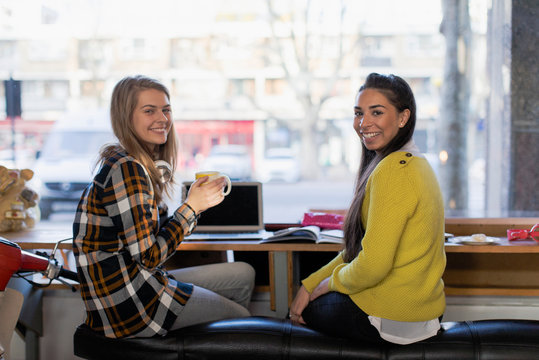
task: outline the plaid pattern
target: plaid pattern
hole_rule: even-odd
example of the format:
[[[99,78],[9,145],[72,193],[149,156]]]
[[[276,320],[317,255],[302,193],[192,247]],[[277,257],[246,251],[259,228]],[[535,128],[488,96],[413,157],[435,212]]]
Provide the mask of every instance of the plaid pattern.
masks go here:
[[[192,230],[196,224],[196,216],[190,207],[184,204],[178,208],[171,218],[160,220],[161,214],[153,195],[153,188],[145,168],[133,158],[123,153],[118,153],[106,160],[92,182],[84,192],[79,203],[73,227],[73,246],[81,288],[81,293],[87,312],[86,324],[99,333],[112,338],[132,337],[148,337],[158,334],[163,336],[172,325],[193,291],[193,285],[178,282],[168,276],[161,266],[173,253],[184,237],[184,229]]]

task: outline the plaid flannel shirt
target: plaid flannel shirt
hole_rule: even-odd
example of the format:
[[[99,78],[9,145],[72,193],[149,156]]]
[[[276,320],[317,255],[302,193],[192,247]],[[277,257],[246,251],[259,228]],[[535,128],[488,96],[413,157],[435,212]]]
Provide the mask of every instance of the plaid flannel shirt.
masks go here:
[[[118,153],[105,161],[93,181],[84,192],[78,206],[73,227],[73,246],[81,288],[81,293],[87,312],[86,324],[96,331],[108,337],[117,338],[134,336],[149,337],[158,334],[163,336],[172,325],[193,291],[192,284],[180,283],[169,277],[161,266],[174,252],[184,237],[184,228],[190,233],[196,224],[196,215],[188,205],[184,204],[177,209],[172,217],[160,222],[160,211],[154,198],[153,188],[146,170],[138,161],[124,153]]]

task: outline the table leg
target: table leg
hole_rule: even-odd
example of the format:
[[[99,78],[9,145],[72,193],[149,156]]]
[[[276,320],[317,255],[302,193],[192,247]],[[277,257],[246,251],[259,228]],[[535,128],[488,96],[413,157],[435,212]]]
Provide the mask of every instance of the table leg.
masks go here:
[[[275,310],[277,318],[284,318],[288,313],[288,301],[289,297],[288,290],[288,253],[285,251],[277,251],[273,253],[274,280],[275,292]]]

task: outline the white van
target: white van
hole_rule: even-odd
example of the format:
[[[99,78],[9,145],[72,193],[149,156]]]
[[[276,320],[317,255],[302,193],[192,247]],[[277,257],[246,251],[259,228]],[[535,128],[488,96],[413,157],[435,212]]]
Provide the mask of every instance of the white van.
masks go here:
[[[94,166],[100,149],[104,144],[116,141],[111,128],[108,110],[95,110],[82,113],[69,113],[57,120],[47,138],[34,166],[34,179],[32,188],[36,190],[40,196],[39,205],[42,219],[48,219],[52,213],[63,212],[75,213],[76,207],[82,193],[93,177]]]

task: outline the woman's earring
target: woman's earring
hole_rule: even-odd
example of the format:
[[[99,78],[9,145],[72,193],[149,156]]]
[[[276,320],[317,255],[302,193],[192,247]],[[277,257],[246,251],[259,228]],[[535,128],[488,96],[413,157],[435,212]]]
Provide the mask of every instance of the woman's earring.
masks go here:
[[[172,169],[171,165],[167,162],[163,160],[158,160],[154,162],[154,163],[159,172],[161,176],[160,179],[161,183],[165,184],[165,183],[169,182],[172,178]]]

